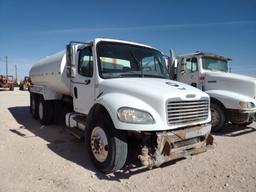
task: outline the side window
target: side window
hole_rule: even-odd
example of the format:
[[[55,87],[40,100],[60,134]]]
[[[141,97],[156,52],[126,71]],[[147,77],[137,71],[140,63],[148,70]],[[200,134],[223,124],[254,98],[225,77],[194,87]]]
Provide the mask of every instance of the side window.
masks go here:
[[[198,71],[198,69],[197,58],[193,57],[192,59],[190,58],[186,59],[186,72],[191,73]]]
[[[79,54],[78,72],[80,75],[88,77],[92,77],[93,73],[93,62],[92,49],[91,47],[87,47],[83,49],[82,49]]]

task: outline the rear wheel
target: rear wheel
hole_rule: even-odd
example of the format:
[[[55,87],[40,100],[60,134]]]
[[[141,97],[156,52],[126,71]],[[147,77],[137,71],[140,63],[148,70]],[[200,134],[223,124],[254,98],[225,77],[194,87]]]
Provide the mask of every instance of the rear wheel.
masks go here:
[[[85,137],[87,147],[90,158],[94,165],[101,171],[105,173],[109,173],[114,172],[122,168],[126,162],[128,150],[127,139],[125,134],[115,129],[112,122],[110,118],[104,117],[94,123],[88,130]]]
[[[38,96],[34,94],[31,94],[30,97],[30,111],[34,119],[38,119]]]
[[[224,126],[226,122],[225,109],[221,106],[220,105],[215,103],[211,103],[211,117],[212,121],[211,119],[212,127],[212,132],[217,132],[221,130]]]
[[[38,105],[38,115],[40,122],[42,125],[46,125],[51,123],[53,119],[54,110],[53,105],[49,102],[51,101],[46,101],[42,98],[44,97],[40,97]]]

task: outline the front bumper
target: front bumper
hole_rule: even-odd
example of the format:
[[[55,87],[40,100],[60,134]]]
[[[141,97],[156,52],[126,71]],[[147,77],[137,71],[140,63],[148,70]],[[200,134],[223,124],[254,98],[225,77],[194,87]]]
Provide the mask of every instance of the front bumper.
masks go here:
[[[228,111],[229,119],[231,122],[237,124],[241,124],[249,122],[256,121],[256,109],[236,110],[238,109],[229,109]]]
[[[145,146],[142,148],[141,155],[138,157],[143,165],[149,168],[156,166],[157,167],[164,163],[172,160],[177,159],[191,155],[198,154],[206,151],[208,147],[213,144],[213,138],[211,134],[210,135],[211,129],[211,124],[207,124],[188,128],[180,129],[168,132],[164,132],[156,133],[157,137],[157,147],[153,155],[149,153],[149,149]]]
[[[256,112],[256,108],[252,108],[254,109],[248,109],[236,110],[239,111],[240,113],[251,114],[255,114]]]

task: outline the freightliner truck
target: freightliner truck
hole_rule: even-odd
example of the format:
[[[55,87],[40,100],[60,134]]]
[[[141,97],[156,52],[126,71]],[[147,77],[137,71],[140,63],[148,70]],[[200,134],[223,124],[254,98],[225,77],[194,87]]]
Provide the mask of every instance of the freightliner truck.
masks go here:
[[[66,50],[41,60],[30,69],[30,76],[32,84],[30,88],[30,109],[34,119],[39,119],[41,124],[46,125],[52,123],[56,116],[65,111],[65,124],[72,130],[80,130],[79,134],[84,134],[87,152],[93,163],[99,170],[105,173],[113,172],[122,168],[126,162],[130,138],[138,140],[138,158],[143,166],[150,168],[171,160],[206,151],[208,146],[214,141],[211,135],[209,96],[205,93],[191,86],[168,79],[168,72],[161,52],[149,46],[126,41],[98,38],[88,42],[71,42],[67,45]]]
[[[219,131],[224,128],[226,123],[231,122],[232,124],[245,126],[251,124],[256,118],[256,78],[243,75],[235,74],[230,72],[229,63],[231,59],[225,56],[207,52],[197,52],[178,56],[174,59],[174,54],[172,50],[170,50],[171,58],[169,69],[171,78],[172,79],[194,86],[206,92],[210,97],[211,103],[212,131]]]

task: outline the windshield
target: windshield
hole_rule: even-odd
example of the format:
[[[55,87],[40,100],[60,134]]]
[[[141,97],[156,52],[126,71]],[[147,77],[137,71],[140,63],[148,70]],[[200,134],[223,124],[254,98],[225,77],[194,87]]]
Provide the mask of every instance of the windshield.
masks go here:
[[[216,71],[228,72],[228,66],[227,61],[218,59],[218,58],[203,57],[202,60],[203,69],[207,70]]]
[[[132,77],[147,77],[164,78],[168,78],[168,73],[163,56],[159,51],[153,49],[147,48],[140,46],[131,45],[127,44],[110,42],[102,42],[98,44],[97,52],[98,50],[98,58],[100,74],[101,78],[109,78]]]

